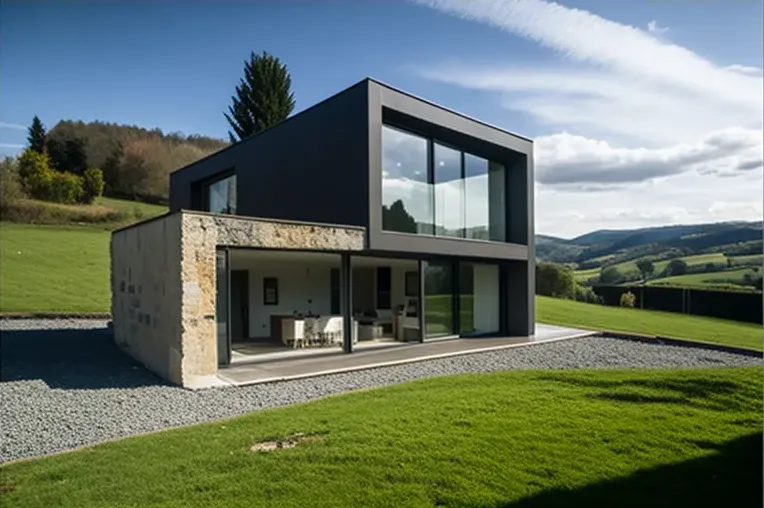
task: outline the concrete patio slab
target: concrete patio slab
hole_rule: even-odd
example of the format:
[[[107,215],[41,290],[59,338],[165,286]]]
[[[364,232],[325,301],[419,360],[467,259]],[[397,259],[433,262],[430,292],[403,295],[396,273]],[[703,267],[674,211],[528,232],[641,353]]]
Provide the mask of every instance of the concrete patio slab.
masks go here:
[[[467,338],[448,339],[424,343],[404,343],[399,346],[355,351],[353,354],[325,354],[308,357],[288,358],[258,362],[255,357],[250,361],[235,364],[220,370],[217,375],[218,379],[228,384],[241,386],[325,375],[408,363],[509,348],[527,346],[594,335],[599,333],[595,331],[536,324],[536,335],[529,337]]]

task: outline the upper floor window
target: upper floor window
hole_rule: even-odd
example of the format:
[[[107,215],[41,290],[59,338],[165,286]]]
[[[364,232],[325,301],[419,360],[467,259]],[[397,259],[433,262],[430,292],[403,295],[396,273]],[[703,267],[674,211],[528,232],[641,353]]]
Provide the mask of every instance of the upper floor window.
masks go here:
[[[204,189],[203,194],[205,201],[205,210],[213,213],[230,214],[236,214],[236,175],[232,175],[207,184]]]
[[[382,221],[383,230],[490,241],[506,241],[506,183],[505,166],[429,139],[388,126],[382,125]]]
[[[432,234],[434,230],[433,209],[433,186],[428,177],[429,165],[429,141],[425,138],[383,125],[382,132],[382,215],[383,229],[411,233]]]

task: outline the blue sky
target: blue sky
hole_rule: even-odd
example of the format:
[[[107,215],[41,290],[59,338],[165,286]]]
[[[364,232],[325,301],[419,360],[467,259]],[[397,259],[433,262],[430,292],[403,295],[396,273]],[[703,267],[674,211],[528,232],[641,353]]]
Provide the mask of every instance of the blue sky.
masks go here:
[[[599,227],[630,227],[658,223],[761,217],[761,166],[752,169],[761,150],[761,103],[752,93],[761,84],[762,48],[762,4],[756,1],[578,1],[559,6],[535,0],[462,2],[455,0],[393,1],[389,0],[242,2],[27,2],[19,0],[0,3],[0,154],[14,154],[25,141],[25,127],[36,113],[49,128],[61,119],[101,120],[226,138],[228,125],[222,116],[249,52],[266,50],[279,56],[290,68],[299,111],[369,75],[444,105],[537,140],[537,221],[544,232],[570,235]],[[690,186],[711,190],[734,183],[735,191],[704,200],[678,192]],[[722,148],[743,143],[743,152],[721,153]],[[687,81],[696,71],[702,90]],[[718,135],[744,137],[720,142]],[[609,111],[619,117],[610,122],[603,118]],[[658,97],[653,106],[643,106],[649,97]],[[700,161],[691,155],[700,151],[707,155]],[[650,207],[646,214],[645,196],[652,196]],[[755,194],[750,191],[752,182],[760,186]]]

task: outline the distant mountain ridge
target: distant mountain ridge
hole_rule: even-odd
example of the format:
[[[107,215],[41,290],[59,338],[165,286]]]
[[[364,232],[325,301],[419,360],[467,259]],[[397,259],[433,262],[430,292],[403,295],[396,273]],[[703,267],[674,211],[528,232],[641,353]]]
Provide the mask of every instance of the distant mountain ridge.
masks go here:
[[[648,255],[668,254],[674,250],[677,255],[709,252],[727,252],[731,254],[756,254],[762,252],[762,221],[731,221],[725,222],[688,225],[675,225],[623,230],[599,230],[584,234],[572,239],[563,239],[548,235],[536,235],[536,256],[539,261],[547,261],[561,263],[569,263],[590,268],[629,260]]]

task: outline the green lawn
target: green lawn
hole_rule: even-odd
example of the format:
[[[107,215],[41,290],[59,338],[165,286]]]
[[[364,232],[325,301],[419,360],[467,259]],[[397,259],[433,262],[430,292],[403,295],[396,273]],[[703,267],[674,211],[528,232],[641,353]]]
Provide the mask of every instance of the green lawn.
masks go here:
[[[522,508],[619,506],[636,507],[760,506],[762,502],[762,369],[758,367],[697,370],[620,370],[556,372],[528,371],[437,378],[323,399],[310,403],[249,414],[237,419],[142,436],[43,459],[2,466],[2,506],[12,507],[315,507],[511,507]],[[264,453],[250,451],[251,444],[288,437],[301,432],[313,438],[293,448]]]
[[[7,312],[48,311],[75,312],[108,312],[110,307],[109,269],[109,231],[83,227],[37,226],[0,222],[0,311]]]
[[[601,330],[606,330],[686,339],[730,345],[762,350],[763,329],[761,325],[682,314],[615,307],[584,303],[547,297],[536,296],[536,318],[539,322],[556,325]]]

